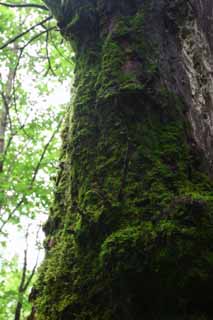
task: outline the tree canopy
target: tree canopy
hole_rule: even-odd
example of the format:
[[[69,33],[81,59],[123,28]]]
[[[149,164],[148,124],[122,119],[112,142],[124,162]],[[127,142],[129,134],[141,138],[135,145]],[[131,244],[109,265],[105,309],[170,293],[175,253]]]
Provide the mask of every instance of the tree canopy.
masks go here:
[[[35,265],[37,253],[41,248],[42,235],[40,224],[44,222],[52,198],[60,151],[60,133],[63,126],[64,113],[70,96],[69,89],[74,63],[68,50],[68,46],[61,37],[57,25],[44,4],[40,1],[34,1],[32,5],[25,1],[5,1],[0,3],[0,48],[1,52],[0,59],[0,214],[0,253],[1,257],[0,270],[1,301],[0,314],[1,319],[24,319],[29,308],[28,299],[29,289],[32,285],[31,280],[29,286],[20,288],[23,276],[29,279]],[[22,300],[22,311],[19,318],[15,318],[15,312],[20,295],[22,289],[24,296]],[[34,236],[30,238],[26,255],[25,233],[28,228]],[[17,248],[13,249],[16,239],[22,238],[17,243]],[[8,255],[8,250],[13,252]]]

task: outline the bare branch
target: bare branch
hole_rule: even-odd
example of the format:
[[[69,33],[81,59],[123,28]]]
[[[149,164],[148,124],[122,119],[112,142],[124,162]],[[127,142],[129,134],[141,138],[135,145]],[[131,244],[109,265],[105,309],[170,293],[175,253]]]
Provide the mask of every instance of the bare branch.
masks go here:
[[[21,49],[21,50],[25,49],[28,45],[39,37],[47,32],[49,32],[57,28],[56,24],[55,26],[50,27],[33,36],[29,41],[27,41]]]
[[[52,75],[56,76],[56,75],[52,67],[51,60],[49,54],[49,47],[48,49],[49,41],[49,32],[46,28],[47,31],[46,36],[46,56],[48,63],[48,68],[45,74],[46,77],[49,72],[50,70],[52,74]]]
[[[35,3],[23,4],[12,4],[1,2],[0,1],[0,5],[7,7],[14,8],[34,8],[41,9],[46,11],[50,10],[45,6],[43,5],[33,4]]]
[[[26,34],[33,30],[39,26],[43,26],[41,25],[52,19],[52,16],[48,16],[48,17],[36,24],[32,26],[26,30],[22,32],[14,37],[10,39],[4,44],[0,47],[0,51],[1,50],[5,48],[12,43],[13,43]]]

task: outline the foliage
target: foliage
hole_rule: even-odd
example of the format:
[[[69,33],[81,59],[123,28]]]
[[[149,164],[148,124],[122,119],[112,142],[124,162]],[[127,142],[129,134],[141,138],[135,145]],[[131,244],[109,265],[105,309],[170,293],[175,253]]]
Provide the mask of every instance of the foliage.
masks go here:
[[[36,229],[39,219],[43,220],[48,211],[48,207],[51,200],[55,177],[58,165],[60,138],[60,130],[66,108],[66,102],[69,97],[67,86],[73,69],[73,62],[67,52],[67,45],[61,38],[54,20],[48,18],[48,11],[28,7],[24,8],[11,8],[0,5],[0,45],[1,49],[0,62],[0,131],[3,148],[0,153],[0,248],[2,263],[0,270],[1,288],[0,319],[13,319],[15,305],[17,301],[17,292],[22,272],[22,259],[15,257],[10,260],[6,260],[8,247],[7,243],[12,237],[10,233],[16,231],[14,236],[18,237],[18,233],[23,234],[28,224],[32,224]],[[22,318],[30,308],[27,299],[28,291],[24,294],[23,311]],[[31,250],[35,250],[35,243],[30,243]],[[42,4],[42,1],[34,1],[34,4]],[[12,2],[20,5],[20,0]],[[62,93],[59,99],[59,89]],[[28,1],[21,1],[22,5]],[[54,92],[58,92],[58,96]]]
[[[15,309],[18,297],[18,293],[17,288],[18,288],[21,276],[21,271],[17,255],[16,257],[15,255],[11,260],[7,260],[3,257],[1,257],[2,263],[0,267],[0,318],[3,319],[14,320],[14,315]],[[24,297],[23,304],[23,311],[21,319],[25,319],[30,310],[30,306],[28,302],[28,296],[30,291],[30,287],[26,293]]]

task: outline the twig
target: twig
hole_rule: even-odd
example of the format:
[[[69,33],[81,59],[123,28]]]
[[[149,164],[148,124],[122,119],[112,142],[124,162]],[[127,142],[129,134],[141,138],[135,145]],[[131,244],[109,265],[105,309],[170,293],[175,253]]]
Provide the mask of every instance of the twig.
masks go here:
[[[59,54],[61,56],[70,64],[73,66],[73,63],[71,62],[70,61],[67,57],[66,58],[64,54],[63,56],[63,54],[58,48],[54,41],[54,40],[50,34],[51,42],[51,43]]]
[[[21,59],[24,51],[27,46],[32,42],[47,32],[49,32],[57,28],[57,26],[53,26],[51,27],[46,29],[35,35],[24,44],[20,49],[20,51],[17,61],[15,68],[15,75],[16,77],[17,70],[19,66],[20,62]]]
[[[18,68],[20,64],[21,59],[23,55],[24,51],[29,44],[38,38],[42,35],[55,29],[56,29],[57,26],[53,26],[49,28],[46,28],[41,32],[35,35],[24,44],[20,49],[20,50],[19,54],[17,58],[17,62],[15,66],[14,73],[14,79],[15,79],[17,74]],[[24,132],[26,136],[27,136],[30,138],[29,136],[24,129],[25,125],[26,124],[22,124],[18,116],[18,113],[16,105],[16,91],[15,84],[13,81],[13,92],[12,97],[13,95],[13,101],[18,122],[19,122],[20,128],[21,130],[22,128]]]
[[[35,168],[33,176],[31,181],[30,188],[32,188],[32,186],[36,178],[36,177],[41,165],[41,163],[43,159],[50,144],[54,138],[60,127],[63,121],[63,118],[61,118],[61,120],[59,122],[57,127],[48,141],[44,147],[43,151],[41,155],[38,163],[37,164],[36,168]]]
[[[44,28],[46,29],[37,34],[32,37],[29,41],[25,43],[23,47],[19,48],[22,50],[26,48],[29,44],[39,37],[47,32],[49,32],[57,28],[56,24],[55,26],[50,27],[48,28]]]
[[[20,62],[21,59],[25,49],[29,44],[47,32],[49,32],[57,28],[57,26],[53,26],[51,27],[46,29],[35,35],[24,44],[20,49],[19,55],[17,61],[14,71],[15,76],[14,79],[16,76],[17,72]]]
[[[56,75],[52,67],[51,60],[49,54],[49,50],[48,46],[49,42],[49,30],[45,28],[47,33],[46,34],[46,56],[48,63],[48,67],[47,71],[46,71],[44,76],[47,76],[49,72],[50,70],[52,74],[52,75],[56,76]]]
[[[15,208],[10,212],[6,220],[3,221],[1,226],[0,229],[0,233],[2,233],[2,231],[5,226],[12,217],[18,208],[21,206],[25,199],[25,196],[23,196],[17,204]]]

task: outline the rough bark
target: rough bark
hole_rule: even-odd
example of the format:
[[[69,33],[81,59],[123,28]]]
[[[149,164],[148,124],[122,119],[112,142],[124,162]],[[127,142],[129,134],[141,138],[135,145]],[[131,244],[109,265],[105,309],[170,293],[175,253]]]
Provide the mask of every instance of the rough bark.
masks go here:
[[[71,42],[76,51],[76,95],[64,128],[61,168],[56,185],[55,200],[45,227],[47,252],[33,296],[35,306],[30,319],[45,320],[98,320],[211,319],[213,311],[213,220],[211,167],[212,157],[212,69],[211,56],[213,44],[210,31],[210,22],[212,18],[212,1],[124,0],[75,0],[65,1],[64,7],[56,6],[57,1],[47,0],[47,4],[58,19],[62,34]]]

